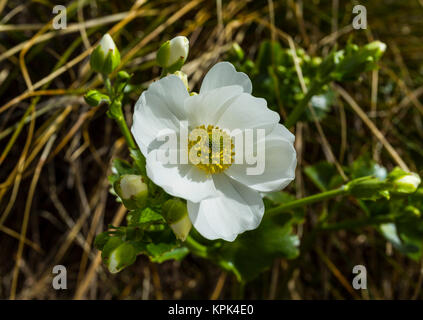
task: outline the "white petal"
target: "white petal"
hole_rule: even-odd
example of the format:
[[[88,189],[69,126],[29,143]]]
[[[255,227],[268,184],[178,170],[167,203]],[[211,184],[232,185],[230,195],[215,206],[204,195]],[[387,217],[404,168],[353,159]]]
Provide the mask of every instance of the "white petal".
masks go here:
[[[184,108],[184,101],[189,95],[182,81],[176,76],[172,75],[166,77],[151,84],[147,91],[144,91],[135,106],[132,129],[131,130],[138,145],[145,156],[147,155],[147,150],[149,146],[162,130],[170,129],[179,132],[180,120],[186,120],[186,114]]]
[[[275,125],[279,122],[280,118],[279,114],[267,108],[267,103],[265,99],[255,97],[250,94],[242,93],[232,102],[222,115],[217,123],[219,127],[231,130],[238,129],[242,130],[245,129],[253,129],[262,128],[267,130],[265,131],[270,133]]]
[[[278,124],[271,133],[265,137],[265,168],[263,174],[257,175],[247,175],[247,168],[256,165],[238,164],[232,164],[224,173],[230,177],[251,188],[260,192],[269,192],[284,189],[295,177],[295,170],[297,162],[296,157],[296,151],[293,145],[294,137],[283,125]]]
[[[187,164],[182,165],[178,164],[163,164],[158,159],[158,150],[156,149],[149,153],[146,159],[147,176],[157,185],[164,189],[169,194],[173,196],[182,198],[194,202],[198,202],[206,198],[216,196],[216,191],[214,185],[213,180],[202,171],[193,165]]]
[[[198,203],[188,202],[188,210],[190,218],[196,230],[206,238],[212,240],[221,238],[227,241],[234,241],[238,234],[242,233],[248,230],[252,230],[258,227],[264,214],[264,205],[261,197],[258,192],[246,187],[222,174],[212,176],[219,196],[205,199]]]
[[[243,88],[237,85],[236,85],[213,89],[205,93],[200,93],[200,94],[191,96],[185,100],[185,109],[187,113],[190,126],[193,127],[201,125],[207,125],[209,124],[214,125],[229,106],[233,100],[243,92]]]
[[[200,91],[200,93],[204,93],[212,90],[218,88],[226,86],[237,85],[241,86],[246,93],[252,93],[252,84],[249,78],[246,74],[241,72],[237,72],[232,64],[228,62],[221,62],[214,65],[208,72],[204,78]]]

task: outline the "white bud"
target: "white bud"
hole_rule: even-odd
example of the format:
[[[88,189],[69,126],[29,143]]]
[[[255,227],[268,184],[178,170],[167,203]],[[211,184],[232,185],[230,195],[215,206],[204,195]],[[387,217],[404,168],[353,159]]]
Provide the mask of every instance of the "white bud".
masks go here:
[[[172,73],[181,69],[187,58],[189,50],[189,41],[186,37],[182,36],[178,36],[162,44],[157,53],[156,60],[158,64],[168,72]]]
[[[148,192],[148,188],[147,186],[143,181],[142,177],[138,175],[124,175],[121,179],[120,181],[121,195],[123,199],[129,199],[134,196],[136,197],[143,194]]]
[[[94,49],[91,55],[90,60],[91,68],[95,71],[106,75],[111,73],[117,68],[120,63],[120,53],[113,40],[109,34],[105,34],[100,41],[99,45]]]
[[[107,33],[101,38],[99,45],[104,54],[106,55],[110,50],[113,51],[116,49],[116,46],[111,36]]]
[[[182,240],[180,241],[185,241],[191,229],[192,225],[188,215],[185,215],[183,218],[178,221],[171,224],[170,223],[170,227],[173,231],[177,239]]]
[[[170,40],[170,51],[169,58],[167,64],[167,66],[171,66],[176,63],[179,59],[183,59],[184,63],[188,55],[189,49],[189,40],[184,36],[178,36]]]
[[[394,181],[394,185],[397,192],[404,193],[412,193],[416,191],[418,186],[421,182],[421,180],[418,174],[412,172],[399,178]]]

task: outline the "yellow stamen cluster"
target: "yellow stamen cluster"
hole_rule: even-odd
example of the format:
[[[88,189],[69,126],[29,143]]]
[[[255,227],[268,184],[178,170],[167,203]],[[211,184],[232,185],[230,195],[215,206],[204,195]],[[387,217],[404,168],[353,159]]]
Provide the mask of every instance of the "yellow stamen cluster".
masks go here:
[[[190,132],[188,143],[189,161],[200,169],[203,170],[208,174],[221,173],[231,166],[234,161],[234,145],[230,136],[225,132],[216,126],[208,125],[206,129],[205,124],[197,127]],[[213,144],[213,138],[216,140]]]

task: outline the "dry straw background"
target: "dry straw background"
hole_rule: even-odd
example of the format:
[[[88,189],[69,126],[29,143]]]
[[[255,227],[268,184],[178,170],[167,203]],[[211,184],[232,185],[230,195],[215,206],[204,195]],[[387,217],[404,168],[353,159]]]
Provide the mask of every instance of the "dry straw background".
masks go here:
[[[423,54],[422,29],[423,1],[359,1],[367,7],[369,28],[364,31],[352,30],[352,7],[359,2],[346,0],[256,0],[252,1],[232,0],[145,0],[95,1],[79,0],[62,2],[68,9],[68,27],[62,30],[52,29],[52,9],[59,1],[40,0],[26,1],[0,0],[0,299],[171,299],[192,298],[215,299],[234,298],[238,286],[231,276],[205,261],[190,256],[181,262],[150,263],[145,257],[139,257],[135,264],[117,275],[110,274],[102,267],[100,255],[93,247],[93,238],[110,224],[118,225],[124,220],[125,211],[108,192],[108,177],[112,158],[128,156],[125,144],[113,122],[105,116],[105,106],[90,108],[81,97],[87,89],[99,86],[102,82],[89,70],[88,57],[103,33],[109,32],[119,46],[122,56],[121,68],[135,74],[133,81],[140,88],[125,105],[127,121],[131,123],[131,110],[140,92],[159,76],[159,70],[154,64],[155,52],[162,42],[176,35],[186,35],[190,40],[191,48],[189,60],[184,70],[189,76],[191,88],[197,89],[204,73],[211,65],[224,58],[232,42],[239,42],[249,58],[254,58],[261,40],[276,39],[285,47],[302,47],[311,55],[326,55],[337,43],[342,47],[351,35],[361,45],[377,38],[388,44],[388,48],[379,70],[364,75],[362,81],[344,86],[329,118],[316,127],[313,123],[298,124],[295,130],[299,163],[296,182],[288,191],[299,196],[314,194],[316,190],[301,172],[303,167],[321,160],[332,160],[341,165],[349,163],[364,151],[390,168],[401,161],[417,172],[423,157],[421,143],[423,136],[423,107],[420,96],[423,92]],[[308,251],[293,261],[277,260],[271,269],[246,286],[244,298],[277,299],[341,299],[422,298],[422,263],[413,261],[398,253],[374,230],[365,228],[358,231],[339,231],[321,235]],[[369,291],[372,295],[356,292],[351,286],[351,262],[367,265]],[[57,291],[52,288],[52,267],[59,264],[67,266],[68,290]],[[308,207],[306,221],[296,232],[301,235],[311,230],[322,206]]]

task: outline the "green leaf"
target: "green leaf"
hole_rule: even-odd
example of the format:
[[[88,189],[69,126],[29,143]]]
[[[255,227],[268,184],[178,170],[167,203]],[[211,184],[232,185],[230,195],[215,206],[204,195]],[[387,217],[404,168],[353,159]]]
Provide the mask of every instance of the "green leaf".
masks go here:
[[[139,149],[130,149],[130,155],[133,160],[134,160],[134,164],[138,172],[144,176],[146,176],[146,170],[145,165],[146,167],[146,162],[145,158],[142,154]]]
[[[111,273],[116,273],[120,271],[124,268],[134,263],[136,259],[136,253],[135,249],[131,244],[124,241],[118,237],[111,237],[104,246],[102,253],[102,258],[104,263],[108,268]]]
[[[412,221],[405,221],[380,225],[380,232],[386,239],[392,243],[394,247],[402,253],[413,259],[417,261],[421,259],[423,252],[423,221],[419,219]]]
[[[107,260],[110,255],[112,251],[122,244],[124,241],[118,237],[110,237],[104,246],[102,252],[102,256],[103,260]]]
[[[313,96],[310,101],[311,106],[312,106],[317,119],[320,120],[324,118],[331,109],[332,105],[333,105],[334,101],[335,94],[333,90],[329,89],[321,94]],[[305,113],[309,121],[313,121],[313,116],[309,108],[307,108]]]
[[[387,170],[371,159],[369,155],[367,154],[360,157],[353,162],[349,167],[350,175],[352,179],[368,176],[373,176],[382,180],[387,177]]]
[[[124,160],[120,159],[114,159],[113,162],[112,170],[113,174],[116,174],[120,176],[126,174],[139,174],[138,170],[133,167],[130,163]]]
[[[134,225],[143,224],[151,222],[158,222],[160,221],[165,222],[164,218],[158,213],[149,208],[145,208],[147,209],[139,209],[131,211],[127,216],[127,219],[128,225]]]
[[[264,199],[266,210],[275,206],[286,203],[296,200],[296,197],[286,192],[281,191],[266,193]],[[291,210],[293,221],[291,222],[296,223],[302,223],[304,219],[305,212],[305,208],[303,207],[299,207]]]
[[[264,219],[258,229],[241,234],[234,242],[225,242],[223,246],[219,249],[218,254],[225,260],[227,265],[232,266],[239,281],[250,281],[269,268],[272,264],[275,258],[283,258],[292,259],[298,256],[299,252],[298,248],[299,240],[297,236],[292,233],[292,222],[291,215],[287,214],[281,216]]]
[[[152,260],[153,261],[159,258],[166,253],[167,253],[174,249],[176,245],[176,243],[150,243],[152,244],[148,244],[146,248]]]
[[[269,41],[263,41],[260,46],[258,56],[256,61],[256,65],[258,70],[260,74],[267,74],[268,68],[271,65],[278,65],[281,52],[281,48],[279,42]]]
[[[418,218],[407,221],[398,221],[397,224],[398,233],[403,243],[403,245],[407,250],[403,252],[409,257],[417,261],[421,259],[423,255],[423,219]]]
[[[136,259],[136,252],[134,247],[129,243],[125,242],[110,252],[110,254],[105,261],[108,268],[111,273],[117,273],[123,269],[134,263]]]
[[[325,161],[323,161],[311,166],[305,167],[304,171],[308,178],[323,192],[332,189],[340,184],[342,181],[334,165]]]
[[[174,260],[178,261],[182,260],[189,252],[189,249],[185,247],[177,247],[170,250],[164,251],[157,250],[157,248],[152,249],[156,251],[156,250],[161,252],[161,254],[157,254],[153,257],[149,258],[154,262],[161,263],[168,260]],[[151,248],[152,247],[148,248],[151,249]]]
[[[107,232],[103,232],[99,234],[98,234],[95,239],[94,244],[95,248],[96,248],[99,250],[103,250],[103,248],[109,239],[110,237],[108,233]]]

